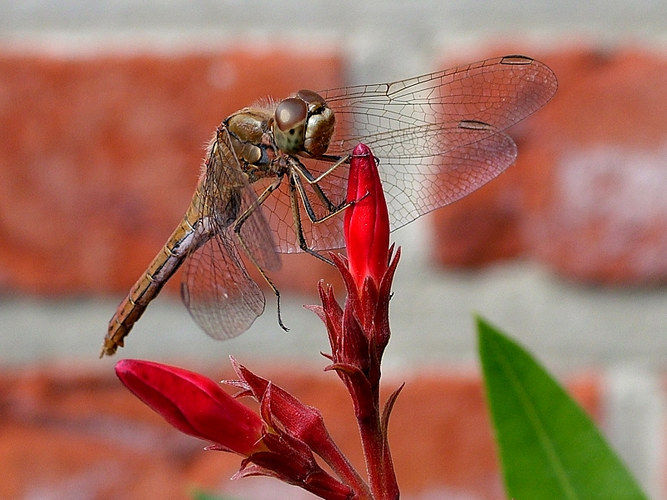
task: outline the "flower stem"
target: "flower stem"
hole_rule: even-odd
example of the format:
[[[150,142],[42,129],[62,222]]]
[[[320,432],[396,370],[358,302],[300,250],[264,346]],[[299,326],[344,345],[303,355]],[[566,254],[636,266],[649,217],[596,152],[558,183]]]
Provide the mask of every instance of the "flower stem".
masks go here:
[[[395,500],[399,498],[399,493],[388,443],[386,436],[381,427],[381,422],[377,404],[374,413],[367,417],[361,417],[357,419],[364,454],[372,493],[375,500]]]
[[[314,452],[318,454],[332,469],[342,481],[354,490],[355,493],[354,500],[373,500],[374,498],[369,487],[364,481],[335,443],[330,438],[322,441],[315,446],[315,443],[311,443]]]

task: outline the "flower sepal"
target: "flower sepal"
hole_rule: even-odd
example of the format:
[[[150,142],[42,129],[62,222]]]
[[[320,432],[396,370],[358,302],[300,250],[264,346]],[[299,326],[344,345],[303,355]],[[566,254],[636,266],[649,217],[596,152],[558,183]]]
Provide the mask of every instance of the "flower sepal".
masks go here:
[[[253,476],[265,476],[274,477],[293,485],[298,486],[324,498],[331,499],[349,499],[353,496],[351,488],[333,477],[320,467],[307,444],[287,433],[267,433],[264,437],[264,443],[268,450],[255,453],[242,461],[240,469],[231,479]]]
[[[259,403],[261,415],[266,427],[263,437],[263,444],[268,450],[250,456],[243,464],[239,474],[246,475],[279,475],[282,480],[296,484],[314,493],[321,487],[323,491],[334,492],[341,497],[328,495],[323,498],[348,498],[351,493],[350,485],[354,487],[355,491],[367,493],[368,487],[354,469],[336,445],[325,426],[321,413],[316,408],[303,404],[288,392],[254,373],[230,356],[233,367],[239,379],[224,382],[242,390],[240,395],[251,396]],[[344,482],[340,482],[321,469],[315,460],[313,453],[321,457]]]

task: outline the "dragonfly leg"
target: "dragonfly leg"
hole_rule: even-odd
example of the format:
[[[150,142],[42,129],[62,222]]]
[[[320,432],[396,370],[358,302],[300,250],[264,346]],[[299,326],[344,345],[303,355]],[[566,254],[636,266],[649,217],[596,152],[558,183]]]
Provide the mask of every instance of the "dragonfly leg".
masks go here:
[[[294,176],[294,181],[304,204],[304,207],[312,223],[318,223],[323,222],[336,215],[355,203],[366,197],[368,193],[358,199],[347,202],[343,202],[337,206],[331,202],[318,184],[324,177],[332,172],[341,165],[349,162],[353,155],[348,155],[343,157],[326,156],[327,160],[335,161],[334,165],[325,172],[316,178],[312,174],[300,161],[294,162],[293,166],[296,171],[300,173],[305,180],[310,184],[318,197],[327,207],[330,213],[320,218],[315,215],[310,202],[305,192],[301,178]],[[379,164],[379,160],[375,158],[376,164]]]
[[[347,155],[343,157],[339,157],[327,155],[325,155],[319,158],[334,162],[331,167],[317,177],[314,177],[306,168],[301,162],[298,162],[298,168],[301,172],[308,183],[316,185],[328,175],[334,171],[339,167],[344,164],[349,162],[351,155]]]
[[[319,224],[339,214],[347,208],[366,197],[368,193],[357,200],[342,202],[338,205],[334,204],[327,196],[318,183],[322,179],[344,163],[348,162],[351,156],[349,155],[341,158],[333,157],[326,158],[336,162],[333,166],[316,178],[299,160],[291,162],[291,167],[289,175],[289,182],[290,202],[292,210],[295,230],[299,246],[303,251],[329,264],[334,264],[331,260],[309,247],[304,235],[299,206],[299,197],[309,219],[313,224]],[[328,212],[322,216],[317,216],[303,184],[304,179],[310,185],[318,199],[324,204]]]
[[[343,202],[339,206],[330,201],[319,185],[313,183],[312,187],[316,195],[326,206],[328,213],[322,216],[318,216],[315,212],[308,196],[306,192],[301,178],[294,172],[290,178],[290,189],[297,192],[303,203],[304,208],[308,217],[312,223],[317,224],[323,222],[345,210],[352,203]]]
[[[300,182],[300,178],[295,174],[290,176],[289,183],[290,204],[292,209],[294,226],[299,247],[305,252],[333,266],[333,261],[325,257],[318,252],[309,247],[304,235],[299,206],[299,198],[301,198],[311,221],[315,223],[321,222],[340,212],[342,209],[336,210],[319,219],[315,216],[314,212]],[[342,208],[344,209],[347,205]]]
[[[349,157],[345,157],[337,162],[334,167],[330,168],[327,172],[315,178],[309,170],[298,160],[291,162],[290,177],[290,187],[296,187],[303,202],[304,207],[311,222],[316,224],[325,221],[341,212],[351,204],[343,202],[337,205],[333,203],[319,185],[318,181],[322,179],[335,168],[343,164]],[[302,177],[310,185],[318,199],[324,204],[328,212],[327,214],[321,217],[317,217],[303,185]]]
[[[281,295],[279,290],[264,270],[248,247],[241,234],[241,230],[243,225],[253,212],[259,208],[263,202],[267,199],[269,195],[279,187],[282,181],[282,176],[279,176],[276,180],[264,190],[254,203],[250,206],[241,214],[237,218],[233,225],[233,230],[246,255],[257,269],[276,297],[278,322],[280,327],[285,331],[290,331],[284,324],[282,320],[280,303]]]

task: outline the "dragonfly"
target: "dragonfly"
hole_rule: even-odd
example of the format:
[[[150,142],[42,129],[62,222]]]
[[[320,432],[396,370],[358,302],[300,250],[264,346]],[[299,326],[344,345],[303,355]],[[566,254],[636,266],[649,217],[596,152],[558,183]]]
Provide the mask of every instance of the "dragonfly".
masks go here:
[[[100,356],[114,354],[143,312],[177,270],[183,265],[181,296],[194,321],[213,339],[229,339],[246,331],[265,308],[265,297],[256,281],[248,273],[248,264],[256,267],[278,298],[278,321],[283,328],[279,310],[279,293],[268,274],[280,267],[279,253],[306,252],[327,261],[321,252],[343,247],[342,214],[347,205],[345,199],[350,153],[359,142],[367,144],[379,160],[379,170],[389,210],[392,231],[433,210],[460,199],[499,175],[516,160],[517,146],[505,130],[544,106],[556,92],[558,82],[551,68],[536,60],[522,55],[508,55],[389,83],[351,86],[321,91],[302,90],[279,102],[267,99],[235,112],[222,121],[208,147],[202,171],[191,202],[178,226],[118,307],[110,321]]]

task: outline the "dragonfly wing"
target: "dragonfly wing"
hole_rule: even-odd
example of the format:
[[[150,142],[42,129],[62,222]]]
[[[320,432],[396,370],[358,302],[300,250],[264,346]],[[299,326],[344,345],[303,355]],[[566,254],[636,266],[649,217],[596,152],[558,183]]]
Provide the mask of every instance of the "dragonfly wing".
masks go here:
[[[211,238],[188,257],[184,265],[184,271],[181,289],[182,299],[194,320],[210,337],[217,339],[227,339],[235,337],[246,331],[263,311],[265,306],[264,295],[255,281],[249,276],[232,239],[234,235],[227,231]]]
[[[239,235],[242,240],[245,247],[244,249],[253,258],[254,262],[264,270],[276,270],[280,268],[281,264],[279,256],[276,252],[277,246],[275,242],[274,233],[271,229],[265,215],[267,212],[263,205],[257,205],[257,196],[254,190],[248,186],[241,191],[241,207],[242,213],[247,211],[247,216],[240,228]],[[271,193],[267,199],[275,198],[275,193]]]
[[[472,130],[462,126],[441,131],[430,139],[454,144],[459,143],[463,145],[447,149],[438,155],[415,157],[388,157],[384,162],[381,155],[379,168],[387,203],[390,208],[391,229],[395,230],[407,224],[424,214],[464,197],[496,177],[515,161],[517,154],[517,148],[512,138],[501,132],[490,133],[486,130]],[[473,136],[478,136],[474,142],[469,142]]]
[[[390,83],[347,87],[320,92],[336,115],[336,129],[327,153],[335,157],[346,157],[360,141],[369,145],[380,161],[380,171],[389,205],[392,229],[400,227],[426,213],[463,197],[487,182],[511,165],[516,157],[516,145],[503,131],[543,106],[555,94],[557,82],[553,72],[544,64],[524,56],[506,56]],[[302,182],[308,201],[298,199],[297,206],[306,244],[315,251],[338,248],[343,245],[342,214],[318,223],[311,223],[305,212],[308,204],[318,219],[330,213],[330,205],[339,206],[345,199],[348,165],[343,164],[314,186]],[[264,202],[265,213],[276,235],[279,252],[300,252],[294,232],[294,208],[290,203],[289,183],[283,182],[278,191]],[[314,178],[329,170],[333,162],[313,159],[301,159]],[[318,195],[321,191],[332,204],[327,205]]]
[[[517,147],[510,137],[487,124],[474,121],[460,121],[456,126],[445,128],[439,123],[399,130],[386,131],[364,139],[379,160],[379,169],[390,214],[391,230],[398,229],[424,214],[462,198],[491,180],[511,165],[517,157]],[[342,227],[342,213],[318,223],[312,223],[305,214],[304,202],[298,196],[301,224],[305,239],[310,248],[321,251],[343,247],[344,243]],[[278,236],[281,250],[287,252],[300,252],[295,237],[287,183],[283,183],[278,193],[264,204]],[[348,165],[343,164],[325,176],[315,187],[303,182],[306,195],[317,216],[327,215],[328,211],[315,192],[318,187],[336,205],[342,204],[346,192]],[[315,177],[332,167],[332,162],[311,159],[302,161]]]
[[[446,129],[463,120],[474,120],[486,123],[495,129],[502,131],[541,108],[553,97],[557,88],[557,80],[552,70],[541,62],[522,56],[506,56],[486,60],[395,82],[347,87],[320,92],[336,115],[336,131],[332,144],[335,149],[341,148],[339,141],[356,141],[385,131],[409,129],[416,126],[439,123]],[[346,152],[357,143],[342,148]]]
[[[205,165],[205,177],[202,183],[202,202],[213,214],[211,220],[216,232],[220,234],[227,232],[240,216],[244,218],[239,233],[243,241],[243,249],[248,252],[256,264],[266,270],[274,270],[280,268],[280,263],[271,229],[268,224],[261,206],[259,206],[256,192],[249,184],[247,176],[243,172],[239,161],[231,145],[229,131],[222,125],[215,134]]]
[[[367,143],[380,160],[379,167],[389,205],[392,229],[403,226],[421,215],[459,199],[483,185],[511,165],[516,157],[516,145],[503,131],[540,108],[554,95],[558,84],[555,75],[545,64],[522,56],[506,56],[390,83],[349,87],[324,91],[322,95],[336,114],[336,130],[328,151],[332,155],[345,156],[360,142]]]

